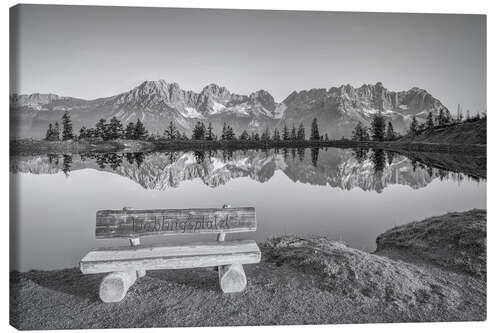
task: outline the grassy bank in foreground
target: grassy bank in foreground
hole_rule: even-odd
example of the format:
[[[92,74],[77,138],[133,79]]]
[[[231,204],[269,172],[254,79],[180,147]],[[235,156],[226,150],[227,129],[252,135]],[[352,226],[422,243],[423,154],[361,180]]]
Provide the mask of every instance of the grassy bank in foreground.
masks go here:
[[[116,304],[102,304],[96,294],[103,275],[83,275],[76,269],[50,271],[12,272],[10,276],[11,290],[10,298],[11,324],[22,329],[100,328],[127,327],[265,325],[429,321],[465,321],[486,320],[486,210],[474,210],[461,213],[451,213],[394,228],[378,236],[376,253],[368,253],[325,238],[278,237],[261,244],[262,263],[245,266],[249,285],[243,293],[236,295],[224,295],[219,291],[217,273],[211,269],[150,271],[133,285],[124,301]]]
[[[446,144],[441,144],[421,142],[387,141],[380,142],[374,141],[363,141],[363,142],[347,140],[317,141],[218,141],[192,140],[180,141],[158,140],[153,141],[131,140],[99,141],[55,141],[24,139],[10,141],[10,151],[11,155],[36,154],[64,154],[92,152],[96,153],[117,152],[143,152],[163,150],[181,150],[250,149],[293,148],[324,147],[351,148],[369,148],[393,150],[473,154],[486,154],[486,145]]]

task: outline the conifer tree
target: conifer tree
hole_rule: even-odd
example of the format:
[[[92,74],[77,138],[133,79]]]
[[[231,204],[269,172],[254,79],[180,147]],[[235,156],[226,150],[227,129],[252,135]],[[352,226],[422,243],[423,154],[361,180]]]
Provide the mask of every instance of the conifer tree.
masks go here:
[[[290,135],[290,139],[293,140],[297,140],[297,133],[295,125],[293,123],[292,128]]]
[[[361,123],[362,122],[358,122],[353,131],[352,138],[353,141],[368,141],[369,139],[368,131],[367,130]]]
[[[459,123],[463,122],[464,117],[462,112],[460,109],[457,113],[457,118],[456,116],[457,123]]]
[[[198,121],[195,125],[193,129],[192,138],[194,140],[204,140],[205,138],[205,128],[204,124],[200,121]]]
[[[372,139],[376,141],[382,141],[384,140],[385,132],[386,128],[385,119],[382,115],[381,112],[379,112],[373,116],[370,129],[372,135]]]
[[[174,140],[178,137],[176,137],[176,132],[177,130],[173,122],[174,121],[170,121],[168,126],[167,129],[165,129],[164,133],[165,137],[169,140]]]
[[[59,124],[56,120],[53,130],[53,132],[52,137],[51,135],[53,141],[59,141],[60,139],[60,129]]]
[[[392,123],[390,120],[387,125],[387,129],[386,134],[385,136],[386,140],[390,140],[390,141],[395,139],[396,137],[393,127]]]
[[[201,136],[201,140],[204,140],[205,139],[206,129],[205,124],[202,122],[200,122],[200,131],[202,135]]]
[[[437,119],[438,126],[443,126],[447,125],[451,123],[450,115],[449,111],[444,109],[445,108],[441,108],[439,111]]]
[[[289,135],[289,131],[287,126],[285,125],[287,124],[284,124],[282,134],[283,141],[288,141],[290,139]]]
[[[135,138],[135,124],[133,122],[129,122],[125,130],[125,138],[131,140]]]
[[[115,117],[112,117],[107,128],[107,138],[111,140],[115,140],[121,138],[123,135],[123,126],[119,120]]]
[[[278,128],[275,128],[274,131],[273,137],[273,141],[277,141],[276,142],[280,141],[280,134]]]
[[[243,141],[249,140],[249,136],[246,130],[243,130],[243,131],[240,136],[239,139]]]
[[[63,116],[62,117],[62,123],[63,127],[62,136],[62,140],[69,140],[73,139],[73,131],[71,118],[69,112],[65,112]]]
[[[178,129],[176,129],[175,132],[174,136],[174,140],[183,140],[183,139],[182,135]]]
[[[462,105],[458,104],[457,111],[456,121],[457,123],[461,123],[463,120],[463,115],[462,111],[461,106]]]
[[[235,139],[235,136],[233,128],[229,125],[225,123],[224,122],[222,133],[221,140],[226,141],[230,141]]]
[[[271,139],[269,127],[266,127],[265,131],[264,132],[263,134],[262,132],[261,139],[263,141],[269,141]]]
[[[227,126],[226,122],[224,122],[221,135],[221,140],[223,141],[227,140],[226,138]]]
[[[298,128],[297,135],[297,140],[301,141],[305,141],[305,129],[303,123],[300,123]]]
[[[141,140],[142,140],[146,138],[148,134],[148,132],[141,121],[138,119],[135,125],[134,132],[134,139]]]
[[[412,118],[412,123],[411,121],[410,127],[409,134],[413,136],[417,135],[418,133],[418,122],[415,115]]]
[[[46,133],[45,138],[47,140],[51,140],[52,138],[53,131],[53,127],[52,123],[49,123]]]
[[[210,121],[209,124],[206,130],[206,140],[209,141],[213,141],[215,140],[212,125]]]
[[[443,126],[445,123],[445,118],[444,114],[443,109],[440,109],[438,115],[437,120],[438,126]]]
[[[84,126],[82,126],[79,131],[79,139],[87,138],[88,136],[88,131],[86,127]]]
[[[427,116],[426,125],[426,129],[428,130],[432,130],[434,127],[434,122],[433,117],[434,119],[432,112],[429,112]]]
[[[229,125],[227,126],[226,135],[226,140],[230,141],[233,140],[234,140],[235,136],[233,128]]]
[[[108,139],[107,138],[107,131],[106,120],[102,118],[98,121],[98,122],[95,127],[96,129],[96,135],[104,140]]]
[[[310,140],[313,141],[319,141],[320,139],[320,135],[318,125],[317,118],[314,118],[311,127],[311,133]]]
[[[256,141],[260,141],[260,137],[258,132],[255,132],[252,137],[253,140]]]

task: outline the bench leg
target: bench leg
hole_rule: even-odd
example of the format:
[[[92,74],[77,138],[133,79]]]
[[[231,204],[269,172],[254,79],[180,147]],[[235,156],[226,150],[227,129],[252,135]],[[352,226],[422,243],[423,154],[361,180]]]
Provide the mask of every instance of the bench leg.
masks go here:
[[[130,238],[129,240],[132,247],[136,247],[140,245],[140,238]],[[136,274],[137,274],[137,278],[144,277],[146,274],[146,270],[138,270]],[[130,209],[131,208],[124,207],[123,210],[125,211]]]
[[[231,265],[219,266],[219,281],[221,289],[225,293],[230,293],[241,292],[246,289],[247,281],[246,276],[242,264],[233,264]]]
[[[114,302],[118,302],[122,300],[125,296],[129,288],[133,285],[137,278],[137,274],[136,271],[126,271],[124,272],[114,272],[107,275],[103,280],[100,285],[99,295],[102,301],[106,303]]]

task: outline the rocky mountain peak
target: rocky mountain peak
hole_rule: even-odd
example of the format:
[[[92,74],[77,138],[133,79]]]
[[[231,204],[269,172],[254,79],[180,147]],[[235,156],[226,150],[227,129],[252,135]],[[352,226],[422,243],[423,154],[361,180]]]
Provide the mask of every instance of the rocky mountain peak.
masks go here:
[[[17,94],[15,93],[10,95],[10,105],[18,107],[21,106],[40,106],[45,105],[62,98],[58,95],[49,93],[47,94],[38,93],[28,94],[30,95],[22,94]]]
[[[298,96],[298,92],[294,90],[294,91],[287,96],[282,102],[282,104],[287,105],[291,104],[297,97]]]
[[[251,103],[255,104],[259,103],[261,105],[266,109],[270,111],[274,111],[276,108],[276,104],[274,99],[270,93],[265,90],[261,90],[254,92],[249,95],[249,99]]]
[[[344,84],[346,85],[341,85],[339,88],[341,94],[346,94],[351,95],[354,90],[354,88],[353,86],[349,84]],[[335,89],[336,88],[332,88],[331,87],[330,92]]]
[[[227,88],[222,86],[220,86],[214,83],[211,83],[203,88],[201,94],[202,95],[209,95],[220,98],[225,99],[229,99],[231,94]]]
[[[128,92],[118,95],[117,100],[121,103],[139,103],[143,108],[146,104],[157,103],[177,103],[183,101],[185,92],[180,88],[179,84],[175,82],[171,83],[167,83],[164,79],[159,80],[145,81]]]
[[[138,91],[142,94],[147,94],[151,95],[154,94],[164,96],[168,95],[170,91],[175,90],[180,90],[179,84],[175,83],[168,83],[162,79],[161,80],[149,81],[145,81],[131,91]]]

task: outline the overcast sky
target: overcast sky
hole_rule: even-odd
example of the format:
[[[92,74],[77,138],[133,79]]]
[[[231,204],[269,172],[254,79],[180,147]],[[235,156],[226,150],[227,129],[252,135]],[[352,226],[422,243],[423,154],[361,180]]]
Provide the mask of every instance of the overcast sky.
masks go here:
[[[126,91],[146,80],[164,79],[168,82],[178,82],[183,89],[198,91],[211,82],[226,86],[232,92],[246,94],[259,89],[268,90],[279,102],[294,90],[331,87],[349,83],[357,87],[365,83],[381,82],[391,90],[406,90],[416,86],[426,89],[454,112],[458,103],[474,112],[486,109],[486,16],[475,15],[386,14],[368,13],[264,11],[107,7],[22,5],[10,27],[16,32],[12,41],[18,53],[12,65],[17,75],[12,79],[11,92],[25,93],[42,92],[89,99],[108,96]]]

